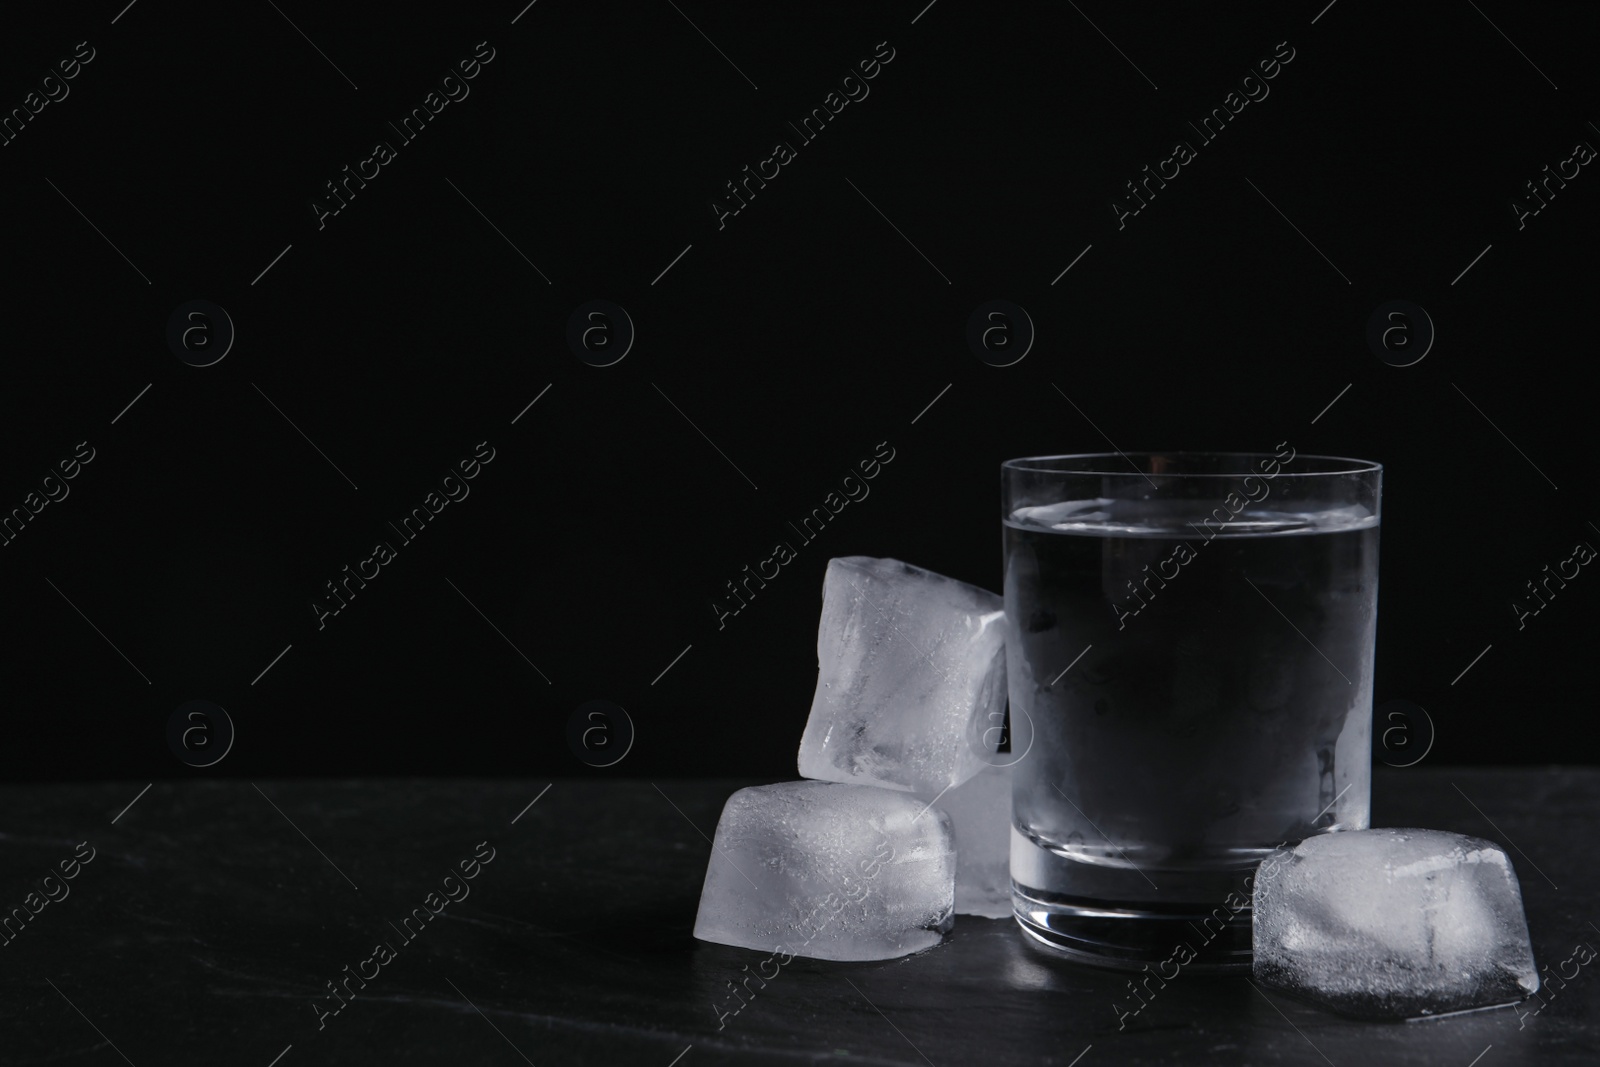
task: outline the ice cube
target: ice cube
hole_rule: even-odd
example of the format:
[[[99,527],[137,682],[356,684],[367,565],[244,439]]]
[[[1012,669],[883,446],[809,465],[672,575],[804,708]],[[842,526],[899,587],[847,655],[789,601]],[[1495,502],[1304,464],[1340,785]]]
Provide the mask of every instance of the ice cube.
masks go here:
[[[955,913],[995,918],[1011,918],[1013,913],[1009,858],[1012,817],[1012,773],[1009,765],[988,766],[964,784],[945,792],[935,805],[950,816],[956,842]]]
[[[910,796],[872,787],[805,781],[744,788],[729,797],[718,823],[693,935],[698,939],[759,950],[831,960],[891,959],[933,946],[951,929],[956,857],[949,816]]]
[[[1536,991],[1539,985],[1516,876],[1505,852],[1490,841],[1446,832],[1417,829],[1375,829],[1322,834],[1271,852],[1257,871],[1254,887],[1254,975],[1262,982],[1348,1014],[1373,1018],[1416,1017],[1512,1003]]]
[[[981,769],[1000,738],[1006,698],[1002,599],[993,593],[896,560],[846,556],[828,561],[818,637],[819,680],[799,751],[799,774],[808,778],[914,791],[929,797],[969,779]]]

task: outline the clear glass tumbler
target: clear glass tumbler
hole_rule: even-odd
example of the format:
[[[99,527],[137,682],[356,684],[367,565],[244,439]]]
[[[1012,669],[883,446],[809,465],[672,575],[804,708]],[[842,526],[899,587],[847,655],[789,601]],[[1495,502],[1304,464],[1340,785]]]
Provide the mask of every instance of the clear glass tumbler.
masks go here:
[[[1197,970],[1244,970],[1251,960],[1251,874],[1268,850],[1322,832],[1367,828],[1370,819],[1371,711],[1382,465],[1343,458],[1298,455],[1285,443],[1274,453],[1111,453],[1015,459],[1002,466],[1010,741],[1015,757],[1011,869],[1015,915],[1028,935],[1085,961],[1133,969],[1164,962]]]

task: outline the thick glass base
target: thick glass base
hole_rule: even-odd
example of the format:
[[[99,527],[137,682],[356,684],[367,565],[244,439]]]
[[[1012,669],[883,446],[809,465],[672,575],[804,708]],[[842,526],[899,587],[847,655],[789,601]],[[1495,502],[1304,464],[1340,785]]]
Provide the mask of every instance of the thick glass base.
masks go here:
[[[1097,966],[1136,971],[1146,968],[1168,980],[1181,970],[1197,973],[1234,973],[1250,971],[1252,956],[1252,913],[1248,906],[1236,912],[1226,907],[1208,909],[1202,905],[1118,905],[1070,898],[1013,884],[1014,913],[1023,931],[1036,941],[1077,961]]]
[[[1053,849],[1013,827],[1011,861],[1014,914],[1024,931],[1034,939],[1080,961],[1113,968],[1140,970],[1149,965],[1151,972],[1169,979],[1179,970],[1220,973],[1248,971],[1252,960],[1252,876],[1266,849],[1239,849],[1205,856],[1163,857],[1164,863],[1142,854],[1138,866],[1124,849],[1108,857],[1079,850]]]

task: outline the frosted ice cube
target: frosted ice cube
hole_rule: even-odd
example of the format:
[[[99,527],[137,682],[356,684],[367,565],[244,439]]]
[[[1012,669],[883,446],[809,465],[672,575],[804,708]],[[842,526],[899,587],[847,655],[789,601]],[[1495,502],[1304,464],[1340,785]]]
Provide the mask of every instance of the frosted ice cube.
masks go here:
[[[957,851],[955,882],[955,913],[995,918],[1009,918],[1013,916],[1009,855],[1011,843],[1012,805],[1012,773],[1009,765],[988,766],[968,781],[944,793],[935,804],[951,817]]]
[[[844,557],[828,561],[818,637],[819,680],[798,754],[802,777],[915,791],[929,797],[967,780],[985,766],[985,753],[998,743],[1006,698],[1002,599],[993,593],[890,558]]]
[[[955,849],[948,816],[909,795],[868,787],[806,781],[745,788],[730,796],[719,819],[693,935],[705,941],[828,960],[888,959],[934,946],[953,925]]]
[[[1536,991],[1539,985],[1516,875],[1504,851],[1489,841],[1441,831],[1414,829],[1375,829],[1319,835],[1269,854],[1257,872],[1254,888],[1254,974],[1264,983],[1353,1015],[1380,1018],[1414,1017],[1512,1003]]]

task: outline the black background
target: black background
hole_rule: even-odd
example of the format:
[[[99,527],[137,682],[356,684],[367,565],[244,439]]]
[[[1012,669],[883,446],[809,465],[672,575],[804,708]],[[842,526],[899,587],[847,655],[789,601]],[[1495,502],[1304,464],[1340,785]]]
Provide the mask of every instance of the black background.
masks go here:
[[[1319,451],[1387,464],[1376,698],[1420,703],[1438,727],[1430,762],[1590,762],[1594,579],[1586,571],[1519,632],[1511,604],[1527,581],[1600,537],[1590,423],[1596,193],[1591,164],[1520,230],[1510,202],[1595,130],[1594,5],[1305,3],[1147,8],[1112,4],[759,5],[512,3],[335,7],[114,2],[9,11],[0,49],[6,112],[85,39],[96,56],[0,155],[7,238],[0,505],[8,513],[84,440],[96,458],[0,552],[2,769],[9,778],[582,773],[566,724],[587,700],[616,701],[638,729],[626,760],[597,774],[789,775],[812,692],[821,573],[831,555],[888,555],[999,588],[998,463],[1011,456],[1120,447]],[[721,630],[711,601],[884,441],[895,453],[871,487]],[[312,601],[482,440],[496,459],[321,631]],[[309,205],[483,40],[495,59],[323,229]],[[1110,204],[1284,40],[1295,59],[1122,230]],[[193,698],[225,706],[239,734],[223,763],[193,771],[167,749],[167,717]],[[639,333],[628,357],[604,369],[583,363],[564,340],[572,309],[597,297],[625,306]],[[995,297],[1026,307],[1038,339],[1017,365],[990,367],[966,347],[968,314]],[[1439,336],[1422,363],[1390,367],[1366,345],[1367,316],[1394,298],[1426,307]],[[192,298],[221,304],[239,334],[225,360],[196,369],[167,348],[167,316]],[[788,130],[884,40],[895,56],[812,144]],[[782,138],[798,157],[720,230],[710,202]]]

